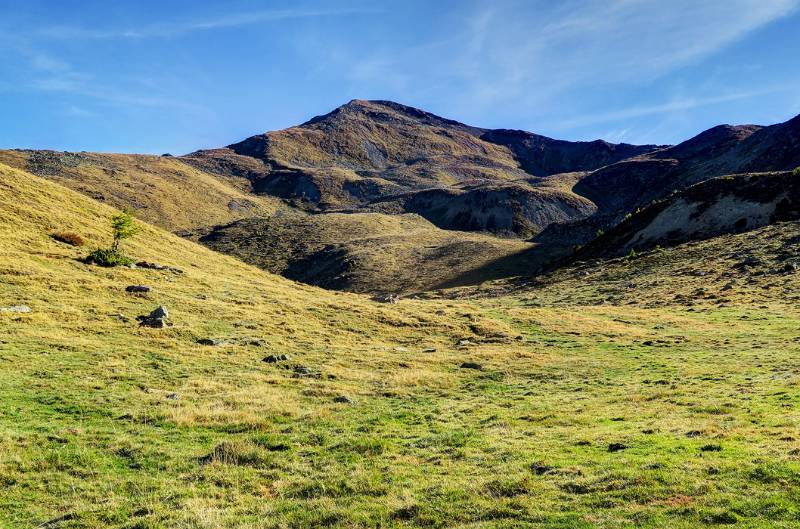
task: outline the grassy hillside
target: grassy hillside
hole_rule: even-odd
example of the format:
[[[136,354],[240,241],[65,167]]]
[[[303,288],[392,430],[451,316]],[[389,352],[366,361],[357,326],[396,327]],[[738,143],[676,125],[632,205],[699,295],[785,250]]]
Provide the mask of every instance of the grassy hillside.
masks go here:
[[[220,224],[251,216],[268,214],[287,207],[275,198],[253,195],[242,183],[213,176],[169,156],[160,156],[62,152],[50,151],[0,151],[0,163],[41,176],[117,208],[132,208],[137,216],[170,231],[180,231]]]
[[[800,302],[800,221],[774,224],[742,233],[728,234],[675,246],[630,253],[625,257],[603,260],[574,261],[546,274],[532,278],[519,277],[486,282],[481,285],[447,290],[428,294],[432,298],[466,299],[514,295],[524,299],[532,306],[585,306],[600,305],[654,307],[679,306],[691,311],[746,305],[756,307],[778,300],[791,304]]]
[[[478,280],[528,273],[533,265],[512,257],[531,247],[528,243],[476,234],[444,231],[415,215],[393,216],[370,213],[310,215],[274,197],[256,193],[247,177],[226,176],[214,167],[195,167],[173,157],[42,151],[0,151],[0,162],[36,174],[118,208],[132,208],[138,217],[173,232],[211,234],[203,240],[207,245],[273,272],[307,283],[351,291],[408,293],[448,284],[453,278],[474,277]],[[501,261],[503,266],[493,267],[492,263]]]
[[[531,244],[515,239],[502,239],[485,235],[441,230],[416,215],[387,215],[374,213],[330,214],[311,215],[299,214],[246,219],[216,228],[199,239],[203,244],[215,250],[239,257],[249,263],[296,280],[326,288],[359,292],[407,294],[439,287],[473,272],[487,278],[528,274],[536,264],[533,260],[513,258],[532,248]],[[495,268],[493,263],[508,263]]]
[[[400,527],[691,528],[738,524],[742,527],[795,527],[800,519],[800,446],[796,386],[800,378],[800,316],[795,299],[777,295],[755,299],[734,285],[725,306],[699,296],[690,312],[683,302],[666,297],[659,306],[601,304],[585,293],[570,301],[578,280],[560,285],[560,302],[532,301],[530,294],[468,301],[409,301],[383,306],[356,295],[333,293],[293,283],[149,226],[125,247],[132,256],[171,265],[184,271],[96,268],[77,261],[85,251],[54,241],[49,235],[54,229],[77,231],[96,244],[108,243],[104,225],[113,210],[48,181],[0,166],[0,307],[27,304],[32,313],[0,312],[0,525],[11,528],[185,528]],[[161,330],[140,328],[132,318],[165,303],[174,326]],[[636,281],[635,260],[605,264],[603,272]],[[128,284],[150,284],[152,293],[132,296],[123,290]],[[275,365],[261,362],[267,354],[289,354],[292,359]],[[662,278],[673,270],[655,263],[646,278]],[[673,255],[697,269],[702,255]],[[197,344],[203,338],[227,340],[215,346]],[[476,362],[482,369],[460,368],[464,362]]]

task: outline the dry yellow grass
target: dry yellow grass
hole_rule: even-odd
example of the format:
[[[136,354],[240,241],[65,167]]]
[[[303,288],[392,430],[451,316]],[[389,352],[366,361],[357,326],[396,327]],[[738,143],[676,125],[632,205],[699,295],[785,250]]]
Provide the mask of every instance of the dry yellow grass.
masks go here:
[[[277,199],[252,194],[226,181],[196,169],[172,157],[140,155],[85,153],[65,153],[49,151],[0,151],[0,162],[19,169],[35,171],[48,179],[89,196],[96,197],[118,209],[131,208],[139,218],[174,232],[227,223],[245,217],[269,214],[286,207]]]

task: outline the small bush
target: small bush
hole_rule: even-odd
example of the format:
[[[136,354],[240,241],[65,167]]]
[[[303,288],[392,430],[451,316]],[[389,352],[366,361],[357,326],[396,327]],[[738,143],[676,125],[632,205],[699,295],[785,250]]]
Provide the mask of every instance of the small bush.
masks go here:
[[[85,239],[80,235],[73,232],[66,232],[62,231],[51,234],[51,237],[57,241],[78,247],[84,246],[86,243]]]
[[[796,167],[798,168],[795,168],[792,174],[795,176],[800,176],[800,167]]]
[[[83,261],[88,264],[94,264],[105,267],[113,267],[133,264],[134,261],[118,250],[110,249],[94,249]]]
[[[121,242],[126,239],[130,238],[140,231],[140,227],[136,222],[132,214],[128,209],[114,216],[111,220],[111,225],[113,240],[111,247],[103,249],[99,248],[92,251],[84,260],[84,262],[105,267],[112,267],[133,264],[134,261],[125,255],[120,248]]]

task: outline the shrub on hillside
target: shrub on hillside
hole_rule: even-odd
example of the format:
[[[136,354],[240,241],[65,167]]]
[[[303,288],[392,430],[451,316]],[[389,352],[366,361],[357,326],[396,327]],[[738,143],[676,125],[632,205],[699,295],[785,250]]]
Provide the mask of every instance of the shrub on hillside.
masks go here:
[[[84,260],[87,264],[94,264],[105,267],[112,267],[132,264],[134,261],[130,258],[120,251],[109,248],[107,249],[99,249],[99,248],[92,251]]]
[[[800,176],[800,167],[798,167],[794,169],[793,174],[795,176]]]
[[[129,210],[126,210],[112,217],[111,222],[113,241],[110,248],[93,250],[84,260],[86,263],[95,264],[106,267],[110,267],[133,264],[133,260],[126,256],[119,247],[122,241],[131,237],[140,231],[140,228],[132,214]]]
[[[65,243],[77,247],[84,246],[86,243],[85,239],[77,233],[61,231],[51,234],[51,237],[57,241]]]

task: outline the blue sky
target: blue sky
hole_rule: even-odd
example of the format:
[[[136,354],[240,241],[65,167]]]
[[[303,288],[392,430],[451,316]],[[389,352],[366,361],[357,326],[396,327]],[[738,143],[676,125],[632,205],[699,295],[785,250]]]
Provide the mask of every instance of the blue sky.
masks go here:
[[[569,140],[603,139],[636,143],[676,143],[718,123],[776,123],[800,113],[800,0],[709,0],[423,1],[181,1],[0,0],[0,147],[156,153],[181,153],[228,144],[253,134],[295,125],[355,98],[394,100],[474,125],[501,128],[518,128]]]

